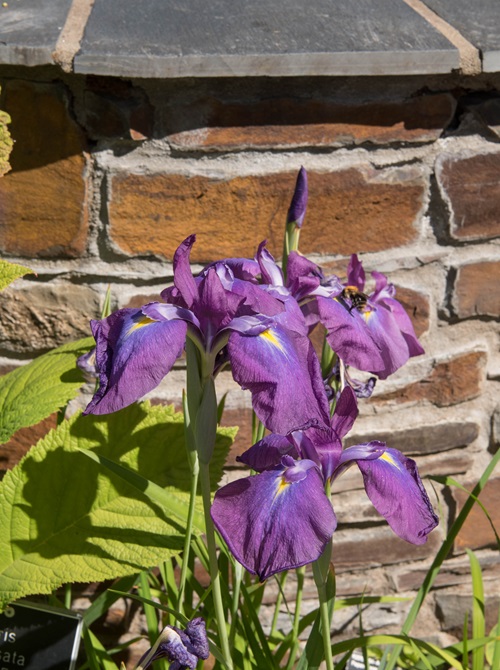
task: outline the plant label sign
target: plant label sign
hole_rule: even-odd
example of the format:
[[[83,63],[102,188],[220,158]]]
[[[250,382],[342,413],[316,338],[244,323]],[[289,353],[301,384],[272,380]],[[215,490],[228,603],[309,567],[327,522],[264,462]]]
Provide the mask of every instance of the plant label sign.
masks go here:
[[[74,670],[78,652],[83,619],[80,615],[67,610],[21,601],[9,606],[0,616],[0,670],[16,670],[21,667],[27,670]]]

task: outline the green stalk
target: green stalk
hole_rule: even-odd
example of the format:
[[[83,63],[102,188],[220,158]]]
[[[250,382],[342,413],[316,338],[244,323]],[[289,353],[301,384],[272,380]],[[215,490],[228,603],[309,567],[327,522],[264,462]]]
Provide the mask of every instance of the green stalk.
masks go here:
[[[177,587],[172,559],[168,559],[159,566],[162,578],[164,583],[169,604],[173,602],[177,603],[177,610],[179,606],[178,590]],[[169,612],[167,615],[167,625],[175,625],[177,621],[176,617]]]
[[[234,560],[234,577],[231,616],[231,623],[229,637],[229,644],[231,649],[233,649],[237,625],[239,602],[243,573],[243,566],[238,562]]]
[[[67,609],[71,609],[72,601],[72,585],[70,584],[66,584],[64,588],[64,604]]]
[[[158,621],[156,611],[156,609],[150,605],[144,603],[143,607],[147,623],[148,635],[151,645],[155,643],[159,633],[158,626]],[[151,600],[151,595],[148,575],[147,571],[142,571],[139,576],[139,594],[144,598]]]
[[[196,503],[196,496],[198,487],[199,473],[199,461],[190,420],[187,398],[183,396],[183,406],[185,418],[185,432],[188,457],[191,469],[190,495],[185,540],[184,538],[183,556],[179,586],[177,607],[180,613],[185,614],[185,610],[183,602],[189,563],[189,559],[193,529],[193,521]]]
[[[256,415],[254,411],[252,413],[252,445],[264,438],[265,432],[265,427]]]
[[[325,335],[322,346],[321,361],[321,367],[323,379],[328,378],[332,371],[336,361],[336,355],[327,340]]]
[[[191,339],[188,331],[188,338],[186,342],[187,372],[187,396],[184,403],[184,409],[186,413],[186,435],[189,450],[197,453],[205,522],[206,539],[209,561],[209,569],[216,620],[223,660],[227,670],[233,670],[233,664],[230,652],[228,635],[223,604],[214,525],[210,514],[211,504],[211,490],[209,465],[215,444],[218,412],[214,381],[212,376],[216,352],[208,353],[200,349],[200,344],[196,338]]]
[[[215,616],[218,628],[220,641],[220,645],[225,664],[228,670],[233,670],[233,665],[229,647],[229,643],[222,598],[220,576],[218,566],[215,535],[215,530],[210,513],[211,503],[211,495],[209,463],[200,462],[200,478],[205,519],[207,547],[209,556],[209,566],[211,579],[212,593],[215,610]]]
[[[189,555],[193,531],[193,521],[196,503],[196,496],[198,484],[199,472],[199,462],[196,458],[196,465],[192,472],[190,494],[186,532],[184,543],[182,565],[180,577],[178,596],[178,611],[185,614],[183,602],[189,563]]]
[[[325,661],[327,670],[334,670],[334,667],[331,644],[331,635],[330,631],[331,623],[326,585],[326,581],[319,563],[320,559],[313,563],[313,573],[318,593],[321,622],[321,626],[324,650]]]
[[[286,670],[291,670],[294,664],[299,646],[299,630],[301,619],[300,613],[303,596],[303,590],[305,578],[305,566],[296,569],[297,581],[297,586],[293,624],[292,635],[293,633],[293,645],[290,651],[289,659]]]
[[[287,225],[285,230],[284,243],[282,265],[282,270],[285,283],[286,285],[287,265],[288,257],[291,251],[297,251],[299,246],[300,228],[293,222],[288,224]]]
[[[447,535],[427,573],[404,623],[402,629],[402,635],[409,635],[412,627],[416,619],[421,607],[435,580],[445,559],[450,552],[457,536],[482,490],[483,490],[490,476],[500,460],[500,449],[498,449],[485,469],[481,477],[471,493],[465,502],[463,507],[449,530]],[[404,645],[396,645],[391,652],[384,670],[393,670],[402,651]]]
[[[269,637],[271,638],[275,635],[276,631],[279,613],[280,608],[283,597],[283,589],[286,579],[287,575],[287,571],[283,571],[276,578],[278,583],[279,589],[276,600],[275,605],[271,627]]]

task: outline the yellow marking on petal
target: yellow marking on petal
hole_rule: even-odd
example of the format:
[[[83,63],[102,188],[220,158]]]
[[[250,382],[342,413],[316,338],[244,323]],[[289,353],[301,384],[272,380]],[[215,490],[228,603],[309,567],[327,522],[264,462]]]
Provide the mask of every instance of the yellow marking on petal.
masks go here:
[[[286,489],[290,486],[290,482],[286,481],[285,477],[281,476],[277,484],[273,502],[282,494],[284,493]]]
[[[399,465],[398,464],[388,452],[384,452],[379,458],[387,462],[391,465],[399,469]]]
[[[367,309],[366,311],[362,311],[361,313],[365,320],[367,322],[372,315],[373,313],[373,310]]]
[[[131,326],[127,332],[127,336],[128,336],[133,332],[139,329],[152,323],[156,323],[157,322],[147,316],[143,316]]]
[[[285,353],[285,350],[280,342],[271,329],[268,329],[259,334],[259,336],[264,338],[283,353]]]

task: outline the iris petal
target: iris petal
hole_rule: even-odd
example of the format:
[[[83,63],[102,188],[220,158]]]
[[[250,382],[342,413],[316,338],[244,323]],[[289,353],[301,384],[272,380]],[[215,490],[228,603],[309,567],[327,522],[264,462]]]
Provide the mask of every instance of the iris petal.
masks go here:
[[[336,519],[331,504],[324,491],[322,478],[317,468],[309,461],[297,461],[290,468],[290,478],[286,477],[287,468],[282,466],[251,477],[240,479],[220,489],[216,494],[211,513],[215,524],[234,556],[246,569],[255,574],[263,581],[277,572],[298,567],[314,561],[320,556],[336,527]]]
[[[347,385],[343,390],[336,404],[334,414],[332,418],[331,426],[341,440],[349,431],[350,431],[358,414],[358,410],[356,396],[353,390]]]
[[[320,320],[328,330],[327,339],[332,348],[345,363],[353,366],[357,369],[378,373],[385,369],[385,362],[379,348],[367,326],[366,320],[357,308],[350,310],[337,299],[324,298],[318,296],[317,303]]]
[[[184,300],[187,307],[191,308],[196,300],[198,295],[196,283],[191,271],[190,262],[190,253],[196,239],[196,235],[190,235],[180,244],[175,253],[173,261],[174,273],[174,283],[176,288]]]
[[[256,414],[269,430],[283,435],[312,419],[317,419],[322,423],[329,423],[329,411],[318,361],[308,337],[275,325],[254,337],[247,337],[235,331],[229,336],[228,349],[234,378],[241,387],[251,391],[253,404]]]
[[[269,469],[279,464],[283,456],[287,454],[297,457],[298,453],[290,437],[274,434],[268,435],[248,449],[240,456],[238,456],[236,460],[245,464],[254,470],[260,472],[264,470]]]
[[[376,509],[387,521],[395,533],[403,539],[417,545],[425,543],[428,535],[438,525],[438,519],[433,509],[419,475],[415,461],[405,456],[398,450],[384,447],[383,443],[371,443],[347,448],[342,455],[343,466],[347,465],[349,460],[356,462],[362,473],[367,494]]]
[[[85,410],[85,414],[107,414],[121,409],[131,404],[156,387],[171,368],[181,353],[184,345],[187,326],[184,321],[155,321],[144,315],[140,309],[123,309],[114,313],[102,321],[93,321],[91,325],[96,342],[96,366],[99,373],[100,387]]]
[[[356,254],[352,254],[350,259],[347,270],[347,281],[349,285],[357,287],[359,291],[363,291],[365,283],[365,273],[362,264],[359,260]]]

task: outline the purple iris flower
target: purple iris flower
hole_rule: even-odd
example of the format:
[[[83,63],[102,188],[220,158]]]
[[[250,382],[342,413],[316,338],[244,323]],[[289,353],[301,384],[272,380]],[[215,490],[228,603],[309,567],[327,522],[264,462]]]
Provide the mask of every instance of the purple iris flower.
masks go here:
[[[168,670],[187,670],[196,668],[199,660],[209,658],[209,648],[204,619],[200,617],[194,619],[188,623],[184,631],[174,626],[165,627],[154,646],[143,655],[137,666],[140,670],[146,670],[155,661],[161,659],[168,659],[171,663]]]
[[[370,372],[384,379],[401,367],[409,358],[425,353],[417,339],[410,319],[401,305],[394,297],[395,289],[383,274],[376,272],[371,273],[376,282],[375,290],[368,295],[364,293],[365,275],[362,265],[356,255],[352,256],[348,267],[346,284],[342,284],[336,275],[325,277],[321,269],[311,261],[296,252],[291,252],[288,258],[286,286],[280,269],[263,243],[259,248],[257,259],[261,267],[261,274],[270,294],[285,301],[293,296],[301,307],[307,324],[311,330],[319,321],[326,327],[328,343],[344,363],[357,369]]]
[[[335,481],[350,465],[357,464],[362,474],[367,495],[398,536],[414,544],[422,544],[438,522],[418,473],[415,462],[398,451],[376,441],[357,445],[343,450],[341,440],[351,428],[357,415],[357,404],[354,392],[346,386],[339,399],[331,423],[322,424],[315,420],[286,435],[269,435],[249,449],[238,459],[259,473],[231,483],[216,492],[211,514],[215,525],[235,557],[248,571],[258,575],[262,581],[280,571],[298,567],[317,560],[324,550],[336,527],[336,516],[325,490],[325,483]]]
[[[255,413],[269,429],[278,432],[285,432],[298,421],[303,423],[311,417],[321,420],[329,413],[327,399],[319,403],[317,397],[322,385],[319,363],[309,340],[303,316],[295,301],[285,304],[264,290],[254,278],[261,268],[255,260],[231,259],[210,265],[196,278],[192,274],[188,257],[195,240],[194,234],[181,243],[174,256],[174,285],[162,292],[163,302],[152,302],[139,309],[121,309],[101,321],[92,321],[91,325],[96,344],[96,362],[100,386],[84,413],[106,414],[130,405],[157,386],[183,351],[186,337],[190,337],[200,351],[203,377],[215,375],[226,363],[230,364],[234,378],[242,388],[251,390]]]
[[[365,370],[375,374],[383,380],[406,363],[409,358],[425,353],[417,339],[410,319],[401,304],[394,298],[395,288],[382,273],[375,272],[371,273],[376,283],[374,291],[369,294],[364,294],[365,282],[365,274],[361,263],[355,254],[351,256],[347,272],[347,281],[339,294],[333,293],[329,296],[317,295],[316,302],[319,319],[325,326],[328,332],[327,339],[332,348],[344,362],[361,370]]]

